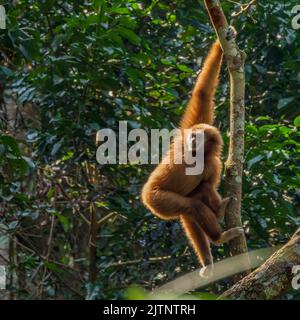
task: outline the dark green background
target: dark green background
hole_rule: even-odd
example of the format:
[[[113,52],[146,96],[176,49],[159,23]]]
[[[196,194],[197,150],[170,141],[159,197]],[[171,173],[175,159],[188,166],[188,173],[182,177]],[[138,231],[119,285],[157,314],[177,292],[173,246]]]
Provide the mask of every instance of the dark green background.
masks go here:
[[[91,299],[120,298],[127,287],[134,284],[149,289],[198,267],[197,260],[177,222],[165,222],[153,217],[141,204],[139,198],[141,187],[153,166],[131,165],[96,165],[99,175],[97,184],[92,182],[85,169],[88,164],[95,165],[95,132],[102,128],[117,129],[119,120],[127,120],[131,128],[175,128],[184,109],[201,63],[215,37],[202,1],[183,0],[175,1],[81,1],[3,1],[7,12],[7,30],[0,30],[0,92],[1,96],[0,179],[0,197],[4,209],[0,217],[0,221],[8,226],[10,236],[26,246],[18,245],[11,257],[11,270],[22,276],[10,289],[16,297],[29,299],[38,298],[52,299],[87,298]],[[238,45],[247,53],[246,70],[246,131],[242,213],[249,249],[261,248],[285,242],[300,224],[299,157],[300,57],[300,30],[293,30],[291,9],[299,1],[261,1],[251,13],[232,20],[229,14],[240,9],[229,1],[222,1],[223,8],[228,18],[238,31]],[[88,283],[88,226],[79,213],[88,218],[92,202],[97,208],[98,219],[111,212],[116,214],[101,226],[97,243],[98,278],[94,284]],[[223,67],[221,80],[216,99],[216,125],[221,129],[225,141],[224,160],[227,152],[229,117],[229,87],[226,67]],[[18,108],[17,123],[25,134],[22,139],[9,130],[4,102],[13,95]],[[40,113],[40,127],[20,116],[27,104],[36,106]],[[45,259],[51,219],[55,215],[55,223],[50,259]],[[213,249],[214,259],[221,259],[229,254],[227,246]],[[225,280],[205,290],[211,293],[222,291],[229,284]],[[162,262],[152,261],[152,257],[172,256]],[[21,150],[16,143],[15,138],[22,143]]]

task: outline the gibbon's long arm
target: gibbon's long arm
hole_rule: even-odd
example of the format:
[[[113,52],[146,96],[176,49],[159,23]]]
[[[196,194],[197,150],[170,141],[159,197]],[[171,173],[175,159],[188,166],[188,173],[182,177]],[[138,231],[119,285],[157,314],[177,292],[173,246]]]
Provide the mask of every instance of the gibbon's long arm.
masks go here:
[[[223,52],[220,45],[219,41],[216,41],[213,45],[204,63],[201,73],[199,75],[190,100],[180,123],[180,127],[183,129],[189,128],[196,124],[200,123],[204,123],[212,125],[214,120],[214,101],[213,101],[216,88],[218,84],[219,78],[220,68],[221,68]]]

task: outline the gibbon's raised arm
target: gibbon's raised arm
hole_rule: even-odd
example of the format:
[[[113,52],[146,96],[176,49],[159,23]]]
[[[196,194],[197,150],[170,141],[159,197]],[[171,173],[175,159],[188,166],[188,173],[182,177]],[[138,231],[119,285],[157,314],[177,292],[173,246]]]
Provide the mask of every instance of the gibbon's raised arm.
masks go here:
[[[221,68],[223,52],[220,45],[219,41],[216,41],[211,48],[209,53],[205,61],[201,72],[194,87],[190,101],[180,123],[180,128],[185,129],[189,128],[196,124],[200,123],[204,123],[212,125],[214,120],[214,101],[213,101],[216,88],[218,84],[219,78],[220,68]]]

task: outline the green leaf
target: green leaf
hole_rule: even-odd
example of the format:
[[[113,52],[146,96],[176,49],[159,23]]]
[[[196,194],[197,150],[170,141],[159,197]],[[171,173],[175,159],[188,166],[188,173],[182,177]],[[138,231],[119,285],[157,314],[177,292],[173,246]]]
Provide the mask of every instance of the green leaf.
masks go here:
[[[137,45],[141,43],[141,38],[133,31],[132,30],[121,27],[118,30],[122,37],[128,39],[132,44]]]
[[[51,155],[53,156],[58,152],[61,147],[63,142],[63,137],[61,140],[54,144],[53,149],[52,147]]]
[[[280,109],[284,108],[286,106],[294,100],[294,97],[290,97],[288,98],[284,98],[280,99],[278,103],[277,108]]]
[[[294,124],[297,128],[298,127],[300,126],[300,116],[299,116],[295,118],[294,120]]]
[[[19,148],[19,147],[16,141],[13,137],[5,135],[1,135],[3,136],[0,136],[0,143],[4,145],[5,145],[6,149],[7,149],[14,155],[18,157],[22,155],[21,154]]]
[[[127,8],[113,7],[112,9],[111,7],[111,11],[112,13],[123,14],[130,14],[130,10]]]
[[[192,73],[193,71],[193,70],[184,65],[177,65],[177,68],[181,71],[189,73]]]
[[[9,223],[8,228],[11,230],[16,229],[18,225],[18,221],[16,220],[17,221],[13,221]]]
[[[4,66],[1,66],[0,69],[5,75],[9,77],[13,75],[14,74],[12,70]]]
[[[255,157],[248,161],[247,164],[248,169],[251,169],[252,166],[260,161],[264,158],[263,155],[259,155]]]
[[[25,156],[21,157],[25,160],[28,165],[28,167],[32,170],[34,170],[36,168],[35,164],[31,158]]]

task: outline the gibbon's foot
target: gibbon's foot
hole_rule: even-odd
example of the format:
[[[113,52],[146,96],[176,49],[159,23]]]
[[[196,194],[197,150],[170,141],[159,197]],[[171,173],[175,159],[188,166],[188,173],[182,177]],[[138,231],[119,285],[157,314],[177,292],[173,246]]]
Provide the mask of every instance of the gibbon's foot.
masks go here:
[[[244,234],[244,230],[243,227],[237,227],[230,229],[232,230],[236,233],[236,237]]]
[[[223,232],[218,240],[213,241],[214,244],[216,245],[220,245],[233,239],[245,233],[242,227],[235,227]]]
[[[204,278],[205,279],[206,279],[212,276],[213,274],[213,264],[211,264],[206,266],[205,266],[200,269],[199,273],[200,277]]]
[[[222,200],[222,204],[226,204],[227,205],[232,198],[231,197],[227,197]]]

